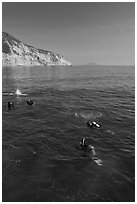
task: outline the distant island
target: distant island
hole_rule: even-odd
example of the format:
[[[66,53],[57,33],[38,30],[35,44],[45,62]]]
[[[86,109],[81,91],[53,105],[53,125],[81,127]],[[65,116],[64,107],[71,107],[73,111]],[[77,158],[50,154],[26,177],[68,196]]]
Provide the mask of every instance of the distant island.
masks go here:
[[[98,65],[98,64],[94,62],[90,62],[90,63],[85,64],[85,66]]]
[[[42,49],[38,49],[32,46],[26,44],[17,39],[8,33],[4,32],[2,32],[2,65],[5,66],[57,66],[61,65],[66,66],[70,66],[72,65],[71,62],[67,61],[64,57],[54,53],[50,51],[47,51]]]

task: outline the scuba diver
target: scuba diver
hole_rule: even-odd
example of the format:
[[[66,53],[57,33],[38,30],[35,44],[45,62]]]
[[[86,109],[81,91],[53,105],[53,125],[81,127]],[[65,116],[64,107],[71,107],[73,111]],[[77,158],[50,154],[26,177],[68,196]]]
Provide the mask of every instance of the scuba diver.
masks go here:
[[[87,142],[86,144],[85,138],[82,138],[80,142],[80,147],[79,148],[83,150],[86,150],[88,147]]]
[[[27,104],[30,105],[34,105],[34,103],[31,99],[27,101]]]
[[[88,121],[87,124],[88,126],[92,128],[95,127],[100,128],[100,125],[98,124],[94,121],[92,122]]]
[[[80,144],[81,145],[77,146],[77,149],[81,151],[82,152],[82,156],[86,157],[89,150],[89,147],[87,143],[85,138],[82,138],[80,142]]]
[[[10,109],[15,106],[14,105],[12,102],[8,102],[8,109]]]
[[[80,142],[80,146],[77,148],[80,150],[82,150],[82,152],[81,156],[84,157],[90,157],[98,166],[102,166],[103,164],[101,159],[98,159],[98,156],[97,158],[94,146],[90,145],[89,143],[89,146],[86,142],[85,138],[82,138]]]
[[[84,155],[84,156],[88,156],[84,153],[88,153],[91,152],[93,157],[94,156],[96,155],[96,154],[94,146],[93,146],[89,144],[88,145],[85,138],[82,138],[80,142],[80,147],[79,145],[78,149],[83,151]]]

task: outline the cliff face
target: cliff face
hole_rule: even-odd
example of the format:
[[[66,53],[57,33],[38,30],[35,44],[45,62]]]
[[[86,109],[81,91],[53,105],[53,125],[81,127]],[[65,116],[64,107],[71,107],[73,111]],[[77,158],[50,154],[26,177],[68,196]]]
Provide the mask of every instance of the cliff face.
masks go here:
[[[48,66],[55,66],[62,65],[69,66],[72,64],[64,58],[64,57],[46,50],[38,49],[31,46],[25,44],[19,40],[15,38],[11,35],[5,32],[2,32],[2,65],[5,66]]]

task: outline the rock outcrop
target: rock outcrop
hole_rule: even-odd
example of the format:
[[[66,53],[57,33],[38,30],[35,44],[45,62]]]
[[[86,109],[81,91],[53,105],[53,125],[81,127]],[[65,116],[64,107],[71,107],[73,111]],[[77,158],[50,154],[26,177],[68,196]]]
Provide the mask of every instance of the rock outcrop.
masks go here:
[[[52,52],[41,49],[34,48],[33,46],[30,46],[13,37],[13,36],[5,32],[2,32],[2,65],[5,66],[56,66],[60,65],[69,66],[72,64],[64,58],[65,57],[59,55]]]

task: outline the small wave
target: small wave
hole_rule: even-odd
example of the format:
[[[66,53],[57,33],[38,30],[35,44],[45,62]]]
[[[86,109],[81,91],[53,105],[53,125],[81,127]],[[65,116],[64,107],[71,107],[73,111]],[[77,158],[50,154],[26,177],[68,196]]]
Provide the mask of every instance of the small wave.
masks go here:
[[[37,154],[37,152],[29,148],[25,148],[18,146],[12,145],[14,144],[9,144],[8,149],[11,149],[20,150],[18,151],[23,150],[23,151],[26,150],[32,153],[33,154]]]
[[[10,160],[11,162],[18,163],[22,161],[19,159],[17,160]]]

